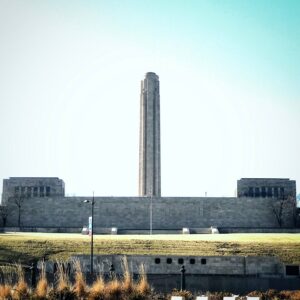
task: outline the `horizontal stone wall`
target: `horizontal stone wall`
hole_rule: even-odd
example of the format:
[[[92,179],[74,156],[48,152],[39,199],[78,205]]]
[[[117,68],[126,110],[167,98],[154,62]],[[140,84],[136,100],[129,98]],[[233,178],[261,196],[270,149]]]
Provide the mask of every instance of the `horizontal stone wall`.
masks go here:
[[[259,198],[216,198],[204,197],[199,198],[177,197],[152,198],[152,211],[153,229],[180,229],[184,227],[193,228],[203,228],[212,226],[238,228],[238,227],[251,228],[272,228],[279,227],[272,209],[272,202],[275,199]],[[34,198],[24,199],[21,205],[21,227],[52,227],[67,228],[69,227],[80,228],[88,223],[88,217],[91,211],[91,204],[82,202],[86,199],[92,199],[87,197],[59,197],[55,198]],[[107,228],[116,227],[119,229],[149,229],[150,217],[150,198],[144,197],[95,197],[94,214],[94,226],[100,228]],[[9,210],[9,214],[7,220],[7,226],[18,226],[18,209],[14,201],[8,202]],[[287,227],[293,227],[292,219],[285,211],[286,219],[283,226]]]
[[[273,228],[269,227],[271,228],[223,228],[219,230],[221,234],[222,233],[300,233],[300,228],[281,228],[275,227],[277,228]]]
[[[156,255],[126,255],[128,266],[130,273],[135,274],[139,274],[141,265],[143,265],[147,274],[178,274],[181,267],[183,264],[185,266],[186,274],[203,275],[230,275],[253,276],[284,276],[284,266],[277,257],[251,256],[246,257],[242,256],[177,256],[172,255],[168,256]],[[94,264],[100,267],[102,272],[108,273],[112,263],[114,265],[114,269],[117,274],[123,274],[124,259],[124,255],[94,255]],[[82,270],[87,273],[90,269],[90,255],[78,255],[77,258],[79,258],[82,265]],[[53,262],[49,262],[47,265],[47,272],[53,272]]]
[[[291,289],[295,289],[299,288],[300,278],[298,277],[285,276],[284,265],[275,257],[262,257],[222,256],[167,256],[131,255],[127,255],[127,259],[129,271],[137,281],[140,271],[140,265],[143,264],[149,283],[154,287],[156,291],[169,292],[175,288],[180,289],[180,271],[183,264],[185,266],[186,274],[186,286],[187,290],[196,291],[204,291],[227,291],[236,294],[245,294],[251,291],[258,290],[267,290],[272,288],[278,290]],[[95,272],[101,271],[104,276],[109,276],[109,271],[112,263],[117,275],[121,276],[124,271],[122,267],[122,260],[124,260],[124,255],[95,255],[94,260]],[[90,255],[79,255],[83,271],[88,273],[90,269]],[[53,275],[54,269],[54,262],[48,261],[46,264],[46,272]],[[157,264],[157,258],[161,260]],[[202,259],[206,260],[204,265]],[[192,265],[190,260],[194,260]]]
[[[281,290],[295,290],[299,289],[300,282],[300,278],[284,278],[272,277],[240,276],[216,275],[213,276],[209,275],[191,275],[187,274],[185,279],[186,283],[186,289],[195,293],[200,296],[206,291],[217,292],[227,292],[239,295],[247,295],[247,293],[257,290],[266,291],[270,289]],[[180,286],[181,279],[180,275],[160,275],[148,275],[148,280],[151,286],[152,286],[156,289],[154,290],[168,293],[175,288],[180,290]]]

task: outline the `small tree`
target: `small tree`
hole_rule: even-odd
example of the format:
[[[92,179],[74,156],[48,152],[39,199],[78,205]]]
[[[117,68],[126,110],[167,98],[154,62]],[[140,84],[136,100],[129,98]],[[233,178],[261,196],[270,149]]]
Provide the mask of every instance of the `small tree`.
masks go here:
[[[20,229],[21,225],[21,210],[24,199],[24,197],[20,196],[16,196],[18,197],[14,197],[14,202],[17,206],[18,208],[18,226]]]
[[[287,200],[287,204],[290,209],[291,209],[292,213],[293,223],[295,227],[297,227],[299,219],[299,208],[297,206],[297,199],[295,197],[289,196]]]
[[[273,213],[278,223],[279,227],[282,227],[283,223],[283,216],[284,202],[285,200],[283,199],[285,198],[275,199],[271,206],[272,210]]]
[[[8,207],[4,205],[1,205],[0,208],[0,216],[2,220],[2,223],[3,227],[6,227],[7,218],[9,213]]]
[[[293,224],[296,228],[298,220],[298,212],[297,203],[295,197],[289,196],[286,198],[282,197],[278,199],[275,200],[272,204],[271,208],[274,215],[278,223],[279,227],[281,227],[284,225],[284,221],[286,216],[292,217],[293,223]]]

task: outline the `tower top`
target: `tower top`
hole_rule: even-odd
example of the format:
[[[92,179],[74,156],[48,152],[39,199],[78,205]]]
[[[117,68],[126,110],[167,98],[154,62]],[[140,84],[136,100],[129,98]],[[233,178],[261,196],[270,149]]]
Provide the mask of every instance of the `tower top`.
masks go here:
[[[159,77],[156,73],[152,72],[147,72],[145,75],[146,79],[147,77],[151,77],[154,78],[158,80],[159,78]]]

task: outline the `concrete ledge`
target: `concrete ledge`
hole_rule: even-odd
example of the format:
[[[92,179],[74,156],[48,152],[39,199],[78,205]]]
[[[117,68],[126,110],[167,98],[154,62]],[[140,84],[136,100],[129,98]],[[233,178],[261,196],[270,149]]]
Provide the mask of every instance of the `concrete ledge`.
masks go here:
[[[29,232],[62,233],[81,233],[82,228],[74,227],[20,227],[0,227],[0,232]],[[300,228],[242,228],[226,227],[220,228],[218,228],[220,234],[233,233],[300,233]],[[140,230],[132,229],[123,229],[117,228],[117,234],[138,234],[149,234],[151,230],[147,229],[138,229]],[[169,229],[171,230],[163,229],[153,229],[152,232],[154,234],[181,234],[183,233],[182,229]],[[190,234],[212,234],[211,228],[189,228]],[[94,227],[94,234],[112,234],[112,228]]]
[[[146,234],[150,234],[150,230],[148,229],[142,229],[138,230],[134,229],[122,229],[118,228],[118,234],[141,234],[145,235]],[[163,229],[161,230],[157,229],[153,229],[152,232],[152,234],[182,234],[182,229],[173,229],[169,230]]]
[[[209,227],[205,228],[190,228],[190,233],[193,234],[211,234],[211,228]]]
[[[16,227],[4,227],[6,228],[2,228],[1,232],[30,232],[49,233],[82,233],[82,228],[72,227],[20,227],[22,228]],[[111,234],[111,228],[94,228],[94,233],[99,234]]]
[[[220,233],[300,233],[300,228],[257,228],[239,227],[235,228],[233,227],[220,227],[218,228]]]

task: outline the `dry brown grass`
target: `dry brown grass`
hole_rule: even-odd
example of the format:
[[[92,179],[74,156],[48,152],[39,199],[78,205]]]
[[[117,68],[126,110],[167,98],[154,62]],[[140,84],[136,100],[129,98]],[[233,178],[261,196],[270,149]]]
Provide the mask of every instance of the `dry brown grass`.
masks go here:
[[[290,264],[300,264],[300,234],[230,234],[208,235],[204,234],[200,235],[195,234],[187,235],[119,235],[115,236],[99,235],[94,235],[94,254],[116,254],[133,255],[137,254],[142,255],[187,255],[210,256],[218,255],[225,256],[231,255],[252,256],[278,256],[282,262]],[[52,260],[66,260],[77,254],[89,254],[90,250],[90,242],[87,237],[77,234],[52,234],[30,233],[0,233],[0,242],[3,248],[0,252],[0,261],[4,262],[19,261],[26,263],[30,260],[39,260],[45,257]]]
[[[131,294],[135,288],[135,284],[134,284],[132,276],[129,269],[128,262],[126,256],[124,256],[122,260],[122,264],[123,276],[121,284],[122,293],[125,294]]]
[[[13,290],[13,299],[26,299],[26,298],[29,294],[30,293],[29,288],[26,282],[22,279],[21,281],[20,279],[14,287]]]
[[[249,293],[248,292],[248,296],[255,296],[260,297],[261,300],[300,300],[300,290],[287,290],[279,291],[272,289],[271,289],[264,292],[260,291],[253,291]]]
[[[180,296],[184,298],[186,300],[190,300],[194,299],[193,295],[190,291],[184,290],[175,290],[177,289],[173,290],[171,294],[168,297],[168,299],[171,299],[172,296]]]
[[[12,265],[8,266],[1,266],[0,269],[1,279],[2,283],[0,285],[0,300],[12,299],[13,285],[13,279],[14,275],[16,272],[16,265],[12,266]]]
[[[104,299],[105,295],[105,284],[104,280],[102,276],[99,276],[93,284],[90,290],[89,296],[88,300]]]
[[[74,259],[73,261],[73,265],[75,269],[75,282],[73,287],[73,291],[75,294],[79,299],[84,298],[87,294],[88,288],[86,282],[85,277],[82,271],[81,266],[79,259]]]
[[[106,284],[105,289],[105,299],[114,300],[114,299],[118,299],[121,297],[122,293],[122,283],[116,278],[114,278]]]
[[[16,265],[17,277],[18,278],[17,282],[13,288],[12,297],[14,299],[20,300],[22,299],[26,299],[30,293],[30,290],[25,280],[24,273],[24,272],[21,265],[19,264]]]
[[[65,265],[61,262],[57,261],[57,275],[58,279],[56,287],[56,291],[58,292],[69,291],[70,289],[70,284],[69,277],[66,270]]]
[[[48,294],[48,282],[46,278],[42,278],[38,280],[37,286],[35,290],[35,293],[38,298],[46,298]]]
[[[290,298],[288,299],[293,300],[300,300],[300,290],[296,290],[298,291],[282,291],[281,294],[283,297],[283,299],[285,299],[284,297],[287,295],[289,295]]]
[[[7,284],[2,284],[4,285],[0,285],[0,299],[3,300],[10,299],[11,297],[12,286]]]
[[[79,260],[74,260],[72,263],[75,274],[75,280],[72,287],[67,272],[66,264],[57,261],[57,272],[58,279],[56,287],[49,286],[46,275],[45,265],[42,266],[41,274],[35,290],[30,290],[25,280],[23,271],[20,265],[13,266],[14,274],[13,278],[17,279],[15,285],[9,283],[2,278],[3,283],[0,286],[0,300],[25,300],[29,299],[40,300],[57,300],[55,299],[72,300],[131,300],[170,299],[171,295],[183,296],[185,300],[190,300],[196,298],[190,291],[174,291],[170,294],[165,296],[156,294],[152,291],[148,282],[145,269],[143,265],[140,266],[140,276],[137,282],[133,280],[126,258],[123,258],[123,277],[115,276],[106,282],[100,274],[90,288],[87,284]],[[283,291],[269,290],[265,292],[255,291],[248,294],[248,296],[259,296],[261,300],[300,300],[300,290],[294,291]],[[224,296],[230,296],[229,292],[207,293],[210,300],[222,300]],[[7,274],[11,274],[12,267],[10,266]],[[246,296],[242,296],[237,299],[245,300]]]
[[[291,299],[294,300],[300,300],[300,290],[296,290],[298,291],[292,291],[293,294]]]
[[[148,295],[151,291],[150,285],[149,285],[144,265],[141,265],[140,268],[140,273],[139,280],[135,287],[136,290],[139,295],[144,296]]]
[[[38,299],[43,299],[47,297],[49,293],[50,289],[48,281],[46,275],[45,263],[43,261],[41,268],[41,272],[40,277],[37,283],[36,289],[35,290],[35,294]]]

